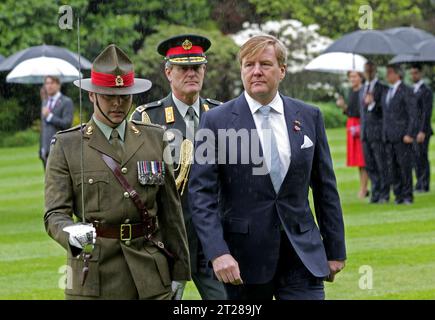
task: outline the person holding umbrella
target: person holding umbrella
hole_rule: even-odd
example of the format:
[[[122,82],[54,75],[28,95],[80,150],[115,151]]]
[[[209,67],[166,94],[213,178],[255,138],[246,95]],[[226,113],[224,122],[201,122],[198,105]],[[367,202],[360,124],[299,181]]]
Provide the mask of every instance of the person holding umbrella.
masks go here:
[[[47,95],[46,99],[42,102],[41,117],[41,126],[40,149],[39,155],[45,170],[50,148],[50,142],[55,134],[59,131],[67,129],[71,127],[73,120],[73,103],[71,99],[65,95],[61,93],[61,82],[59,78],[54,76],[46,76],[44,80],[44,88]]]
[[[433,94],[430,88],[424,82],[422,78],[423,77],[422,68],[420,64],[414,64],[410,70],[411,78],[414,84],[413,87],[414,94],[416,95],[419,114],[418,118],[419,130],[414,144],[415,164],[415,169],[417,181],[415,188],[415,192],[428,192],[430,187],[430,167],[428,154],[430,137],[433,133],[431,125],[433,102]]]
[[[413,200],[412,171],[412,145],[417,134],[418,128],[417,118],[418,114],[416,99],[412,89],[402,82],[403,73],[399,65],[387,65],[387,80],[390,85],[389,89],[384,92],[383,99],[385,107],[383,115],[383,137],[386,144],[387,162],[390,169],[390,181],[392,181],[396,204],[411,204]]]
[[[347,123],[347,166],[352,167],[358,167],[360,176],[360,185],[359,198],[365,198],[368,194],[367,186],[368,184],[368,175],[365,167],[365,163],[361,141],[360,134],[360,110],[361,92],[363,76],[361,73],[354,71],[349,71],[348,76],[351,86],[349,93],[347,104],[342,96],[339,97],[337,101],[337,106],[341,108],[348,118]]]
[[[377,65],[371,61],[369,61],[364,65],[366,81],[363,88],[361,115],[361,135],[364,157],[366,163],[366,167],[371,183],[371,194],[370,203],[385,203],[389,202],[390,187],[388,181],[388,169],[385,160],[386,159],[385,148],[382,136],[382,130],[383,126],[382,119],[384,106],[382,100],[383,93],[389,88],[377,79]]]

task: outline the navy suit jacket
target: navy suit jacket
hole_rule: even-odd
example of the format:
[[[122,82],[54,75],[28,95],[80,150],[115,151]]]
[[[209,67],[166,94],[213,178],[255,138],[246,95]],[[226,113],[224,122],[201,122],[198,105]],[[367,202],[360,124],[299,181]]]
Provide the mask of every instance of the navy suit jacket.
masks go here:
[[[402,142],[405,135],[408,135],[412,137],[416,136],[418,132],[418,113],[416,97],[413,92],[413,90],[402,82],[397,89],[389,104],[386,103],[386,98],[389,90],[384,90],[383,101],[383,105],[385,106],[383,114],[383,133],[384,141],[395,143]]]
[[[433,94],[430,88],[426,84],[422,84],[416,94],[418,110],[419,113],[418,118],[418,123],[419,131],[424,132],[428,136],[432,135],[433,133],[431,125],[432,120],[433,98]]]
[[[383,115],[383,110],[385,109],[384,102],[382,98],[385,91],[388,91],[388,87],[382,83],[378,80],[374,86],[373,90],[373,94],[375,105],[373,109],[369,111],[364,102],[361,103],[361,137],[363,141],[371,142],[376,141],[382,141],[383,139],[382,131],[383,123],[382,119]],[[364,90],[365,86],[361,89]],[[364,91],[363,94],[364,97]]]
[[[41,159],[45,160],[47,159],[50,147],[50,143],[54,135],[59,131],[65,130],[71,127],[73,120],[73,115],[74,109],[72,100],[68,97],[62,94],[57,101],[55,106],[52,111],[53,116],[50,122],[48,122],[41,116],[41,125],[40,148],[40,155]],[[43,101],[42,106],[46,106],[47,101]]]
[[[281,234],[280,225],[284,229],[296,252],[310,272],[317,277],[326,277],[329,273],[328,260],[346,260],[343,217],[331,158],[322,116],[319,109],[289,97],[281,96],[284,103],[284,111],[291,149],[291,162],[287,173],[278,194],[274,190],[269,174],[253,175],[253,168],[263,166],[249,156],[249,161],[242,164],[241,139],[238,139],[237,150],[229,150],[227,137],[226,141],[197,140],[196,150],[208,155],[208,151],[214,150],[215,156],[225,148],[227,163],[232,153],[236,152],[238,164],[222,164],[218,161],[202,164],[195,158],[190,180],[189,192],[192,209],[192,218],[203,247],[206,258],[210,261],[219,256],[230,253],[238,261],[241,272],[241,276],[245,283],[265,283],[271,280],[275,274],[279,256]],[[244,94],[237,98],[211,110],[203,115],[200,125],[200,129],[209,129],[218,137],[218,129],[241,129],[256,130],[255,123]],[[312,188],[317,225],[309,205],[309,186]],[[309,137],[314,145],[309,148],[301,149],[305,135]],[[301,131],[295,131],[295,121],[300,121]]]

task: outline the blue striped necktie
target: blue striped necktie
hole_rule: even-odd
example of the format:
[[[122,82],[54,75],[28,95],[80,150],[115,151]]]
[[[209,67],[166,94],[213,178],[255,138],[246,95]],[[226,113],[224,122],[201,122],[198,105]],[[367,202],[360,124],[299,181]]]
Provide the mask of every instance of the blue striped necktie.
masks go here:
[[[278,192],[283,181],[282,170],[281,161],[280,163],[279,153],[277,145],[276,138],[273,132],[270,122],[270,116],[271,106],[263,106],[259,108],[259,109],[262,114],[263,118],[261,126],[262,127],[263,141],[263,156],[269,169],[269,173],[276,193]]]

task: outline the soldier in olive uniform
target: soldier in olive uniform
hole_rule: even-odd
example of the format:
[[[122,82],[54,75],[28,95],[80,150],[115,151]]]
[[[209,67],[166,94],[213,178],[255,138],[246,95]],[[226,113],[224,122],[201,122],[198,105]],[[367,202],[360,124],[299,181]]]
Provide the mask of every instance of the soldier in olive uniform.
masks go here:
[[[178,282],[184,282],[190,279],[190,271],[187,241],[179,195],[176,189],[170,155],[165,152],[167,143],[163,140],[164,131],[160,126],[125,120],[132,105],[132,95],[149,90],[152,83],[145,79],[135,79],[131,60],[116,45],[110,45],[94,61],[90,79],[83,79],[80,86],[89,93],[89,97],[94,106],[94,114],[88,123],[59,133],[53,138],[46,174],[44,221],[48,234],[66,249],[68,261],[66,292],[66,299],[171,299]],[[80,223],[84,216],[85,223]]]
[[[195,230],[192,224],[191,213],[186,185],[189,177],[190,161],[193,151],[193,145],[190,141],[194,141],[194,134],[202,114],[212,108],[222,103],[212,99],[200,97],[207,62],[205,53],[211,45],[210,40],[202,36],[186,34],[173,37],[161,42],[157,49],[158,53],[165,57],[165,73],[171,87],[171,93],[163,99],[138,107],[132,116],[134,120],[159,124],[167,129],[166,134],[171,150],[173,158],[177,166],[175,172],[177,179],[177,187],[181,195],[184,218],[187,232],[191,263],[191,271],[193,280],[202,298],[206,300],[226,299],[226,294],[223,285],[213,277],[213,271],[207,264]]]

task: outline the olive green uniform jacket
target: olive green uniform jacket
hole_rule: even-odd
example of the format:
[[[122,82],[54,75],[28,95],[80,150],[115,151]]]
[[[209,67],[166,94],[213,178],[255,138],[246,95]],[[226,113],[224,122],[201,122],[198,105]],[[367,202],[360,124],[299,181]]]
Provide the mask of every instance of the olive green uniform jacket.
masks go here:
[[[163,185],[141,185],[138,180],[137,161],[163,161],[168,152],[163,137],[164,131],[161,127],[137,122],[127,122],[125,134],[123,159],[119,158],[112,146],[92,120],[82,130],[78,127],[58,133],[51,142],[51,151],[47,165],[45,189],[45,226],[49,235],[67,250],[67,267],[66,299],[167,299],[171,297],[171,280],[190,280],[190,271],[187,241],[179,195],[176,189],[172,166],[169,160],[165,162],[165,177]],[[98,221],[103,224],[141,223],[142,218],[131,199],[102,159],[101,153],[107,154],[118,162],[123,169],[123,173],[130,184],[139,194],[151,216],[157,216],[159,229],[155,234],[156,240],[162,241],[167,249],[176,256],[173,264],[169,264],[165,255],[152,244],[141,237],[127,241],[98,237],[89,264],[89,272],[83,287],[81,283],[83,260],[69,244],[69,235],[62,229],[81,219],[81,168],[80,161],[81,135],[83,135],[84,165],[84,193],[85,217],[87,222]]]

